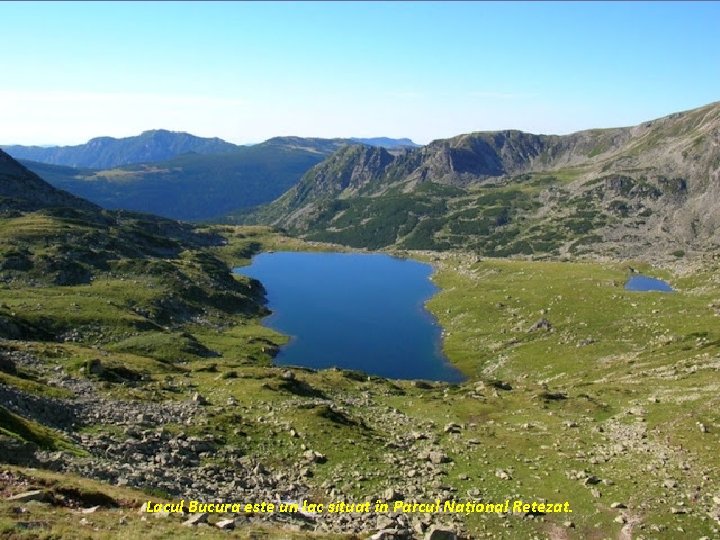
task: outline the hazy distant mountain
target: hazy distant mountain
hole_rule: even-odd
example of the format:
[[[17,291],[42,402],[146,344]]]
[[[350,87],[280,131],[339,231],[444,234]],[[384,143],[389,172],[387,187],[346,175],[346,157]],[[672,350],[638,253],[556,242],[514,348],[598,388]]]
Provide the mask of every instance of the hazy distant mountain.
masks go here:
[[[229,153],[205,155],[197,154],[185,154],[166,161],[133,165],[101,170],[84,169],[33,162],[23,160],[23,164],[55,186],[87,199],[107,209],[123,209],[150,213],[174,219],[191,220],[209,219],[243,207],[260,205],[273,200],[297,182],[307,170],[325,158],[326,154],[315,151],[285,146],[277,143],[262,144],[246,147],[238,147]]]
[[[420,146],[408,138],[402,138],[396,139],[384,137],[375,137],[373,138],[351,138],[353,142],[389,149],[402,148],[411,148]]]
[[[345,145],[354,144],[363,144],[376,147],[382,147],[391,150],[397,149],[419,147],[413,141],[407,138],[394,139],[386,137],[364,138],[334,138],[330,139],[287,136],[275,137],[268,140],[262,144],[280,144],[286,146],[296,147],[319,152],[329,154]]]
[[[57,165],[99,169],[111,168],[124,165],[147,162],[162,161],[187,153],[208,154],[216,154],[236,150],[237,146],[217,138],[202,138],[182,132],[176,132],[159,129],[146,131],[137,136],[123,138],[103,137],[93,138],[85,144],[72,146],[56,146],[46,147],[13,145],[3,148],[7,153],[16,158]]]
[[[334,139],[291,137],[276,137],[252,146],[236,146],[217,139],[204,139],[186,134],[157,130],[126,139],[110,139],[113,143],[95,145],[96,139],[81,147],[60,147],[36,150],[48,150],[43,159],[53,159],[61,155],[79,154],[82,149],[84,163],[102,163],[120,159],[127,160],[196,148],[191,152],[183,152],[168,159],[142,159],[142,163],[134,163],[97,169],[90,165],[72,166],[29,159],[21,160],[27,167],[55,186],[87,199],[105,208],[141,211],[176,219],[193,220],[214,218],[235,210],[270,202],[296,183],[306,171],[343,146],[354,142],[350,139]],[[218,149],[223,153],[206,153],[213,148]],[[142,141],[148,144],[144,152],[137,150],[143,148]],[[20,147],[8,147],[18,153]]]
[[[203,138],[186,133],[159,129],[146,131],[137,136],[121,138],[105,137],[94,138],[82,145],[66,146],[34,146],[12,145],[5,146],[4,150],[14,158],[55,165],[95,169],[105,169],[132,164],[164,161],[187,153],[206,154],[219,154],[231,152],[244,147],[229,143],[219,138]],[[373,146],[382,146],[388,148],[400,148],[417,146],[409,139],[394,139],[383,137],[364,139],[347,139],[337,138],[331,139],[296,137],[277,137],[260,144],[275,144],[287,147],[295,147],[323,154],[329,154],[343,145],[359,142]]]
[[[236,220],[274,224],[314,239],[372,248],[395,246],[413,249],[442,249],[460,247],[488,255],[579,253],[589,251],[628,256],[644,253],[664,254],[720,247],[720,104],[716,103],[697,109],[675,114],[632,127],[588,130],[564,136],[534,135],[518,131],[478,132],[458,136],[392,154],[384,149],[365,146],[343,147],[306,173],[301,181],[277,200],[248,217],[236,216]]]

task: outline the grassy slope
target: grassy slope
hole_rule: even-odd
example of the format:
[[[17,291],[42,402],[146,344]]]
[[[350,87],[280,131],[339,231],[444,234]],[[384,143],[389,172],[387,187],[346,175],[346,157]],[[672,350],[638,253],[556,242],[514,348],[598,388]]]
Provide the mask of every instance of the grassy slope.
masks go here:
[[[494,260],[476,263],[471,259],[451,256],[439,263],[435,280],[443,291],[428,303],[446,330],[446,354],[471,376],[510,381],[515,389],[502,393],[501,408],[478,411],[462,402],[451,413],[467,420],[496,421],[493,436],[502,452],[488,452],[490,466],[516,461],[517,488],[527,495],[550,497],[555,490],[572,498],[582,512],[572,515],[582,538],[620,528],[610,522],[609,502],[624,502],[649,525],[665,525],[670,538],[682,527],[690,537],[709,534],[711,525],[698,509],[700,498],[707,502],[720,478],[715,450],[719,441],[717,432],[701,434],[696,424],[719,425],[717,358],[720,342],[714,301],[718,291],[711,271],[681,278],[660,272],[661,277],[669,278],[678,291],[672,294],[627,292],[622,288],[628,267],[615,264],[528,262]],[[612,486],[601,485],[602,499],[593,499],[588,490],[563,476],[570,469],[588,469],[597,477],[613,481]],[[612,455],[613,436],[626,424],[646,431],[647,447],[632,446]],[[664,478],[685,477],[687,492],[662,487]],[[527,332],[531,325],[543,316],[553,324],[552,331]],[[694,509],[691,515],[670,515],[669,507],[684,504]],[[551,394],[564,394],[568,399],[542,399]],[[686,472],[682,462],[694,464]],[[671,456],[667,463],[661,462],[665,454]]]

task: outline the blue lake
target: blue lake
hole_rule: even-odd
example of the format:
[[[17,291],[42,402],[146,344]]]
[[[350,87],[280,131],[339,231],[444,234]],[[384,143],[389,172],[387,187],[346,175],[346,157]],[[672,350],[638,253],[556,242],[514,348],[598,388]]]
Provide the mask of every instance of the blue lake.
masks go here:
[[[671,286],[666,282],[662,280],[641,275],[634,275],[629,278],[625,285],[625,290],[638,291],[651,291],[672,292],[673,290]]]
[[[274,362],[280,365],[294,365],[320,369],[334,367],[357,370],[389,378],[459,382],[465,377],[446,360],[441,351],[441,330],[430,313],[425,310],[424,303],[438,290],[429,279],[432,272],[431,265],[381,254],[277,252],[261,254],[253,258],[251,265],[237,268],[236,272],[260,280],[267,291],[268,308],[274,312],[264,320],[264,324],[292,338],[280,351]]]

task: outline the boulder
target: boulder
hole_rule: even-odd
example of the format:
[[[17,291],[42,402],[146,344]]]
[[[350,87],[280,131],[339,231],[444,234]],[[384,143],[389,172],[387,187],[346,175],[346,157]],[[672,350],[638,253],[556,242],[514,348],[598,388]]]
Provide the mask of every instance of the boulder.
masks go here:
[[[195,513],[188,518],[183,524],[185,526],[195,526],[201,523],[207,523],[208,517],[207,513]]]
[[[458,536],[454,531],[444,528],[437,526],[435,526],[428,530],[425,536],[425,540],[458,540]]]
[[[235,523],[234,519],[227,519],[219,521],[215,524],[217,528],[224,530],[231,530],[235,528]]]
[[[6,500],[20,503],[21,502],[28,502],[32,501],[45,502],[50,499],[49,494],[42,490],[31,490],[8,497]]]

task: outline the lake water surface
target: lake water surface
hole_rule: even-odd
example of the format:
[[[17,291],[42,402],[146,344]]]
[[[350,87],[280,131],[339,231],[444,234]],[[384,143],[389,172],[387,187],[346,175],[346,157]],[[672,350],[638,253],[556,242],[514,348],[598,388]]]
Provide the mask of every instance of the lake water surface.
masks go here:
[[[638,291],[650,291],[673,292],[672,287],[666,282],[662,280],[642,275],[634,275],[628,279],[625,285],[625,290]]]
[[[253,258],[251,265],[235,269],[238,273],[255,278],[262,282],[267,292],[268,306],[273,313],[264,320],[264,324],[291,337],[290,343],[282,348],[275,360],[276,364],[303,366],[318,369],[333,367],[363,371],[370,374],[399,379],[421,379],[454,382],[464,380],[463,375],[448,362],[441,352],[441,330],[430,313],[425,310],[424,303],[438,290],[429,279],[432,272],[431,265],[381,254],[279,252],[261,254]]]

